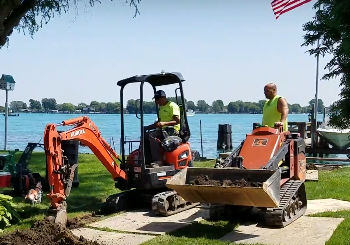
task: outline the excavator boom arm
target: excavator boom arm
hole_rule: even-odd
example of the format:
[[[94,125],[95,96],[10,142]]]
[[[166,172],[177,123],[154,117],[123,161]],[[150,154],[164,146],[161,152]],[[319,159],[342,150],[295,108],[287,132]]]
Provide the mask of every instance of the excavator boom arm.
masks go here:
[[[86,116],[63,121],[61,125],[66,126],[74,125],[74,127],[66,131],[58,133],[56,124],[48,124],[45,129],[44,136],[44,146],[46,155],[48,176],[50,188],[50,192],[48,196],[51,200],[51,208],[57,208],[60,204],[60,203],[66,199],[65,188],[65,183],[68,179],[70,175],[69,165],[64,164],[61,146],[61,141],[76,140],[89,147],[92,151],[111,174],[113,179],[120,178],[127,180],[128,178],[126,172],[120,168],[116,162],[119,156],[102,137],[100,132],[96,125]]]

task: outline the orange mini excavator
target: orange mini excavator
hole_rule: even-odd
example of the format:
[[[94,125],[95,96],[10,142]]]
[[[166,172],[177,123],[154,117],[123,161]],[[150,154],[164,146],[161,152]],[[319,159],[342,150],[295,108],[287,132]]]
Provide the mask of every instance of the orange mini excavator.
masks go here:
[[[247,134],[246,138],[228,157],[217,160],[216,168],[190,168],[182,170],[170,179],[167,184],[169,188],[173,189],[187,201],[236,206],[255,207],[261,209],[264,219],[264,224],[270,226],[284,227],[292,222],[304,214],[307,206],[307,202],[304,183],[306,175],[306,169],[305,146],[304,140],[297,134],[286,132],[282,132],[282,128],[257,127],[249,134]],[[210,180],[203,183],[198,180],[205,179]]]
[[[103,139],[97,126],[86,116],[66,120],[59,124],[48,124],[45,129],[44,136],[44,144],[46,156],[47,171],[50,190],[48,197],[51,202],[51,216],[58,224],[65,225],[67,220],[66,211],[66,200],[70,193],[74,175],[77,164],[69,164],[61,145],[65,141],[76,140],[89,147],[110,173],[115,181],[115,187],[126,191],[110,196],[106,201],[105,209],[109,211],[117,211],[129,208],[136,203],[144,202],[149,204],[156,213],[165,216],[173,214],[192,207],[196,205],[186,201],[174,191],[170,190],[165,186],[167,179],[174,175],[180,170],[192,164],[190,145],[188,141],[190,134],[187,120],[185,102],[182,84],[184,80],[180,73],[162,73],[156,74],[131,77],[117,82],[120,87],[120,105],[123,109],[123,92],[125,86],[131,83],[140,85],[140,98],[138,102],[138,111],[136,115],[140,122],[140,140],[127,141],[124,132],[124,110],[121,110],[121,157],[117,154],[109,144]],[[179,137],[173,136],[164,139],[163,144],[165,149],[161,151],[164,161],[160,166],[147,161],[145,155],[145,140],[143,88],[147,84],[153,94],[160,86],[171,85],[174,89],[176,100],[181,112],[181,119]],[[57,131],[57,126],[74,126],[68,130],[63,132]],[[139,143],[138,149],[132,151],[131,143]],[[125,145],[129,145],[129,153],[125,153]]]

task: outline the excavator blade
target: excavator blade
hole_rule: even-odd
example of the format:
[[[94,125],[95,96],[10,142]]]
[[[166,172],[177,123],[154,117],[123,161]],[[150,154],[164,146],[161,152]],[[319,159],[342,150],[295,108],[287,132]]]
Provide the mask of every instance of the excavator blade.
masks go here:
[[[61,225],[62,227],[66,227],[67,221],[67,214],[66,210],[62,210],[58,211],[55,219],[55,223]]]
[[[167,181],[167,187],[174,190],[187,201],[192,202],[235,205],[272,208],[278,207],[280,199],[280,172],[276,171],[257,169],[259,170],[252,170],[232,168],[219,169],[213,168],[187,168],[182,170]]]

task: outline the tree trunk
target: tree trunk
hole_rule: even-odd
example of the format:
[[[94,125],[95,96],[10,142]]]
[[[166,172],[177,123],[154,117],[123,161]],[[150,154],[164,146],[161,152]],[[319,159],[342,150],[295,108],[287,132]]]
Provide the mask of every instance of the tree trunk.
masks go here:
[[[36,2],[36,0],[14,0],[2,1],[0,0],[0,47],[1,47],[6,44],[8,38],[12,33],[14,28],[19,24],[21,19],[24,17],[27,12],[35,6]]]

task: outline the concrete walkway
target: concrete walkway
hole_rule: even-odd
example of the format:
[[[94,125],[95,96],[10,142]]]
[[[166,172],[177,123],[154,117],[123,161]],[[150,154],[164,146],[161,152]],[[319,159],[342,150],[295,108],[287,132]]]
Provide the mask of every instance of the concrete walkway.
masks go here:
[[[317,245],[324,244],[332,235],[337,226],[344,220],[341,218],[327,218],[303,216],[291,224],[281,229],[276,229],[257,227],[256,224],[252,225],[241,225],[234,231],[227,234],[219,240],[241,243],[258,243],[275,245]]]
[[[198,208],[193,208],[186,211],[170,216],[166,217],[156,216],[151,213],[153,212],[140,210],[138,211],[126,212],[120,215],[111,217],[106,219],[89,225],[90,227],[101,228],[106,228],[118,231],[133,233],[147,234],[154,235],[162,235],[166,233],[171,232],[191,224],[194,221],[202,217],[202,211]]]
[[[72,230],[73,233],[78,236],[82,236],[90,240],[99,242],[101,244],[110,245],[114,244],[123,245],[133,245],[140,244],[146,241],[154,238],[158,235],[162,235],[166,233],[174,231],[185,226],[189,225],[196,220],[203,218],[204,212],[198,208],[193,208],[186,211],[167,217],[154,216],[150,211],[138,210],[139,211],[126,212],[106,219],[101,221],[90,224],[85,228],[81,228]]]
[[[102,245],[116,245],[114,244],[123,245],[135,245],[140,244],[149,240],[155,238],[155,236],[142,234],[131,234],[123,233],[112,231],[103,231],[95,229],[89,228],[80,228],[72,230],[73,234],[79,237],[82,236],[87,239],[92,241],[96,241]]]
[[[350,210],[350,202],[334,199],[318,199],[316,200],[308,200],[307,207],[307,209],[305,215],[312,215],[312,214],[324,212],[329,211],[336,212],[334,211],[346,210]]]
[[[141,210],[139,211],[126,212],[89,225],[88,227],[71,230],[75,235],[104,244],[133,245],[140,244],[157,236],[179,229],[205,217],[207,212],[198,208],[194,208],[175,215],[164,217],[153,216],[150,212]],[[285,228],[279,229],[273,229],[257,227],[256,224],[250,225],[241,225],[235,230],[225,235],[219,240],[243,243],[285,244],[293,244],[304,245],[323,244],[330,238],[337,226],[344,220],[340,218],[335,218],[313,217],[303,216]],[[332,199],[309,200],[307,214],[311,214],[328,211],[333,211],[350,209],[350,202],[348,202]]]

